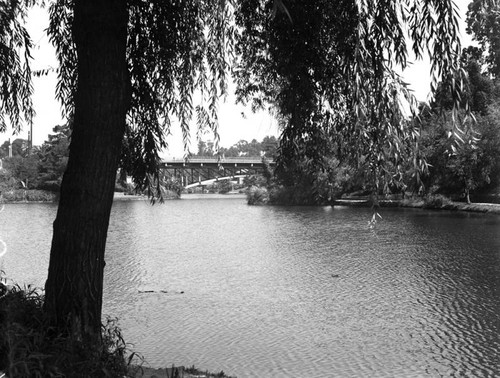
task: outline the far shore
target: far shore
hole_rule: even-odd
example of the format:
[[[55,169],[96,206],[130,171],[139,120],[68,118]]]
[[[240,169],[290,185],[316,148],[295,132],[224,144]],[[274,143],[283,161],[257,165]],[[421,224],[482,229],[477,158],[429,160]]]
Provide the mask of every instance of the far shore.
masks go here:
[[[3,196],[0,197],[0,203],[9,204],[41,203],[58,203],[58,193],[39,190],[18,190],[9,192],[5,192]],[[114,201],[140,201],[138,200],[148,201],[149,199],[147,195],[130,194],[126,194],[122,192],[114,192]],[[181,198],[172,192],[164,195],[164,200],[176,199]]]
[[[442,197],[443,201],[435,201],[430,203],[422,198],[396,199],[382,199],[378,201],[378,207],[383,208],[417,208],[429,210],[444,210],[470,212],[500,214],[500,203],[469,203],[452,201]],[[27,190],[20,196],[15,196],[10,200],[7,195],[0,197],[0,203],[9,204],[40,203],[57,203],[57,196],[55,193],[36,190]],[[334,201],[333,206],[371,207],[373,202],[367,197],[345,197]],[[114,192],[114,201],[149,201],[148,195],[132,194],[126,194],[122,192]],[[173,200],[183,198],[172,192],[164,196],[164,200]],[[242,194],[238,191],[234,191],[226,194],[232,196],[238,194]]]

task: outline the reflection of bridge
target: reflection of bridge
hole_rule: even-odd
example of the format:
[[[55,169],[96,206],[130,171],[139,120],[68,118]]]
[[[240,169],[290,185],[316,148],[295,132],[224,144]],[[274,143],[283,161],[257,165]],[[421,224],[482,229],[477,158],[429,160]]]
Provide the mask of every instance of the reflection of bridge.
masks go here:
[[[265,165],[260,157],[230,157],[218,160],[216,157],[196,157],[184,160],[168,159],[163,161],[162,166],[162,170],[166,177],[178,180],[185,188],[203,185],[207,185],[217,180],[232,179],[237,178],[241,179],[247,176],[264,172]],[[268,161],[268,164],[273,165],[273,161]]]

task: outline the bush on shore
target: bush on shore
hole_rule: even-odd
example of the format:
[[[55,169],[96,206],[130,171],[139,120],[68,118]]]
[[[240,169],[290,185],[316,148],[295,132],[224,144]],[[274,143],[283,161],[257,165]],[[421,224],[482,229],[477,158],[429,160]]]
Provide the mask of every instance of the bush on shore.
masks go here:
[[[323,205],[330,202],[329,200],[320,194],[313,186],[307,187],[303,185],[290,186],[276,185],[269,190],[269,203],[276,205],[293,205],[291,206],[300,205],[310,206],[317,205]]]
[[[0,193],[1,199],[5,202],[53,202],[57,200],[58,195],[54,192],[42,190],[11,189]]]
[[[0,297],[0,369],[9,377],[124,377],[128,376],[130,358],[127,362],[126,354],[127,348],[115,320],[109,319],[102,329],[102,335],[103,345],[99,347],[87,345],[70,337],[55,334],[49,325],[42,309],[44,297],[39,291],[28,286],[23,289],[16,286],[6,292],[4,283],[0,283],[3,293]]]
[[[259,187],[251,185],[247,190],[246,193],[247,201],[249,205],[260,205],[267,204],[269,201],[269,193],[267,189],[263,187]]]
[[[424,198],[424,203],[422,207],[425,209],[447,209],[451,210],[456,209],[456,205],[447,197],[440,194],[431,194],[433,195],[429,195]]]

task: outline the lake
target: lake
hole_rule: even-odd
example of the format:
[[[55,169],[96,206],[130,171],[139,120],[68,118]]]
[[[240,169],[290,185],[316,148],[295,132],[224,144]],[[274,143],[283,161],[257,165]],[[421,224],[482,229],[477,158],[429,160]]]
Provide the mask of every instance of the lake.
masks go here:
[[[150,366],[189,365],[244,377],[420,377],[460,376],[491,377],[500,375],[500,218],[496,215],[399,209],[382,209],[382,218],[373,229],[369,227],[370,209],[341,207],[252,207],[241,196],[192,195],[152,207],[147,201],[121,201],[114,204],[107,245],[103,313],[118,318],[126,340],[134,344],[132,349],[144,355]],[[0,261],[0,267],[13,282],[42,286],[46,277],[52,228],[57,206],[49,204],[7,204],[0,216],[0,236],[9,249]]]

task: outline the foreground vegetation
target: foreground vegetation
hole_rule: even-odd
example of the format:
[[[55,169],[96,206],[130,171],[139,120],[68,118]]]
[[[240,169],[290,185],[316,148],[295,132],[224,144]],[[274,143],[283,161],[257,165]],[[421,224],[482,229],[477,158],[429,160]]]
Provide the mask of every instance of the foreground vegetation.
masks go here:
[[[16,378],[47,377],[89,378],[104,377],[172,377],[176,369],[153,369],[144,367],[144,359],[136,353],[131,351],[129,346],[124,340],[117,319],[108,318],[102,326],[102,343],[92,346],[70,336],[70,332],[61,333],[51,326],[43,310],[44,298],[41,290],[29,286],[22,288],[18,286],[7,287],[2,281],[2,272],[0,272],[0,377],[4,373],[8,377]],[[205,372],[194,367],[182,368],[185,378],[203,375],[207,377],[229,378],[224,372],[214,373]]]
[[[1,283],[0,310],[0,370],[6,373],[8,377],[123,377],[128,375],[128,366],[134,358],[135,354],[128,355],[128,349],[115,320],[109,318],[102,328],[102,345],[91,346],[70,336],[70,332],[61,333],[50,326],[43,309],[44,298],[40,291],[29,286],[24,288],[15,285],[7,291],[5,285]]]

